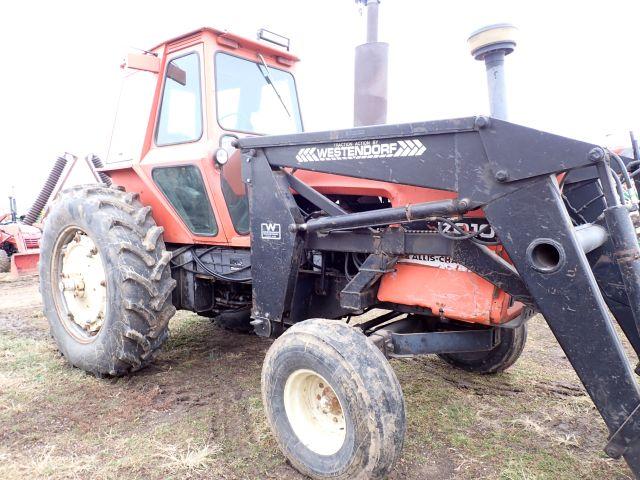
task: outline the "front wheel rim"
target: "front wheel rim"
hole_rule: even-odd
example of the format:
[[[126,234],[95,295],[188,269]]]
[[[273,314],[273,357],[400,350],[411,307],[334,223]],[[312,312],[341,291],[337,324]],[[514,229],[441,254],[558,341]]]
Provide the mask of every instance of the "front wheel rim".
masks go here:
[[[102,328],[106,317],[107,301],[107,289],[106,278],[103,260],[97,247],[91,238],[81,229],[77,227],[70,227],[61,232],[55,247],[52,262],[52,271],[51,286],[58,315],[64,328],[73,338],[82,343],[88,343],[94,341]]]
[[[293,372],[287,379],[284,389],[284,405],[287,418],[292,429],[302,444],[315,453],[324,456],[333,455],[341,449],[346,437],[346,422],[342,405],[332,386],[320,374],[308,369],[300,369]]]

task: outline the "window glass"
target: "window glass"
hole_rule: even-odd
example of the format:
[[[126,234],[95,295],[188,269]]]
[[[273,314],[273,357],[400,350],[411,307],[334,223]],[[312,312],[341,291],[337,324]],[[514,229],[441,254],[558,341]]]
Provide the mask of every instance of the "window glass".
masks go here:
[[[242,180],[241,169],[241,155],[238,153],[232,155],[226,164],[222,167],[221,178],[221,187],[234,228],[240,234],[247,234],[249,231],[249,213],[248,198],[246,194],[245,184]]]
[[[202,136],[202,114],[199,57],[196,52],[171,60],[167,66],[161,106],[156,135],[156,145],[165,145],[195,141]]]
[[[218,231],[215,219],[204,185],[201,174],[198,168],[192,165],[156,168],[152,172],[153,179],[191,231],[196,234],[216,236]]]
[[[215,58],[217,109],[218,121],[222,128],[228,130],[264,134],[284,134],[302,132],[302,126],[294,78],[289,72],[271,67],[265,68],[261,62],[255,62],[219,52]]]
[[[133,161],[140,158],[149,118],[157,79],[156,74],[144,71],[130,71],[123,77],[116,114],[107,157],[107,162]]]

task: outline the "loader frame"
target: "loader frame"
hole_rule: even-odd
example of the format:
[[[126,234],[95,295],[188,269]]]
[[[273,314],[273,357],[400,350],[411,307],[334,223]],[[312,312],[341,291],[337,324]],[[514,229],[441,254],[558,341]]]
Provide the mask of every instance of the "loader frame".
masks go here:
[[[312,303],[323,304],[331,319],[381,306],[399,312],[416,310],[399,305],[385,305],[377,300],[378,279],[392,270],[399,258],[410,254],[447,255],[528,306],[515,323],[521,323],[535,310],[541,312],[610,430],[606,453],[615,458],[623,456],[636,476],[640,476],[640,389],[609,316],[608,305],[637,352],[640,345],[638,330],[640,315],[640,250],[628,206],[621,203],[619,186],[611,174],[610,156],[602,147],[482,116],[440,121],[368,127],[338,131],[240,139],[238,143],[243,155],[243,179],[247,186],[251,221],[251,253],[254,326],[258,334],[275,336],[300,319],[310,317],[299,313]],[[290,174],[299,169],[456,192],[458,198],[348,214],[340,206]],[[464,342],[482,351],[499,342],[500,328],[469,328],[445,337],[442,333],[383,327],[375,332],[390,355],[438,352],[438,344],[445,345],[444,351],[460,351]],[[453,239],[437,233],[416,233],[402,227],[409,222],[457,217],[481,208],[507,253],[509,261],[471,239]],[[368,255],[357,274],[347,282],[324,274],[322,267],[312,273],[301,268],[307,252],[359,252]],[[557,179],[561,174],[567,174],[575,202],[580,181],[600,193],[584,223],[576,228]],[[311,218],[305,217],[295,201],[299,196],[319,207],[325,214]],[[605,268],[597,263],[608,258]]]

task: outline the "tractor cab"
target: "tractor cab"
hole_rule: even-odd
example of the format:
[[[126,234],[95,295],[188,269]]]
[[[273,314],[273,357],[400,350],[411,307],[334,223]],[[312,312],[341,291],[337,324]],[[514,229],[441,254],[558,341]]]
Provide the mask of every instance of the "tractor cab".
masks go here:
[[[249,136],[300,133],[303,129],[293,68],[299,59],[288,52],[288,40],[265,30],[260,30],[258,40],[247,39],[221,30],[203,28],[163,43],[145,52],[129,54],[123,66],[125,75],[106,168],[114,183],[137,189],[144,203],[152,205],[157,222],[165,227],[165,240],[174,243],[230,244],[236,246],[248,246],[248,206],[240,171],[240,155],[234,155],[234,143],[239,137]]]
[[[287,41],[277,45],[248,39],[218,30],[205,28],[166,42],[146,52],[128,55],[126,66],[128,74],[126,88],[134,84],[140,91],[122,91],[121,107],[137,109],[138,113],[126,114],[119,112],[106,170],[113,183],[139,195],[142,204],[151,207],[155,223],[163,229],[163,237],[171,250],[177,251],[182,247],[243,249],[239,255],[249,255],[250,210],[241,156],[234,146],[241,137],[296,134],[303,130],[293,69],[298,59],[289,53]],[[426,257],[401,259],[392,274],[381,278],[378,299],[389,303],[410,304],[435,311],[444,308],[440,299],[454,286],[464,282],[464,294],[445,305],[453,319],[475,323],[503,323],[520,315],[522,303],[510,303],[510,297],[486,280],[453,264],[449,256],[433,261]],[[345,212],[360,212],[457,197],[454,192],[370,179],[370,175],[349,176],[325,173],[314,163],[305,163],[307,167],[288,171],[299,181],[325,195]],[[391,151],[410,157],[424,153],[425,145],[365,143],[345,141],[317,153],[324,158],[343,159],[369,147],[366,159]],[[470,212],[462,227],[489,234],[481,211]],[[313,217],[319,212],[297,192],[297,200],[307,216]],[[134,139],[119,143],[119,125],[125,125],[124,133]],[[145,131],[137,133],[131,122],[136,118]],[[421,224],[412,228],[426,231],[436,226]],[[116,145],[137,148],[129,154]],[[236,260],[246,267],[249,258]],[[135,138],[145,139],[136,147]],[[199,310],[187,302],[187,309]],[[152,92],[146,104],[143,99]]]

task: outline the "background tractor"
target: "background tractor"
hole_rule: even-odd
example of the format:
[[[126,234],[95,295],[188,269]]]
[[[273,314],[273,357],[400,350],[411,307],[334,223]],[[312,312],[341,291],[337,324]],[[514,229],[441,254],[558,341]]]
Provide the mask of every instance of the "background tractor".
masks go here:
[[[15,275],[23,273],[27,274],[36,272],[39,253],[39,244],[41,236],[41,230],[36,226],[24,224],[22,220],[18,218],[14,198],[9,196],[10,209],[10,213],[0,214],[0,273],[10,271]]]
[[[408,124],[367,126],[328,132],[304,133],[293,70],[299,59],[290,53],[287,39],[262,29],[257,41],[207,27],[173,38],[126,60],[130,84],[148,88],[151,99],[140,141],[112,144],[109,163],[98,171],[111,183],[72,187],[58,194],[45,219],[40,268],[44,310],[59,348],[71,364],[100,376],[128,374],[147,365],[168,336],[168,322],[178,308],[190,310],[228,326],[276,339],[265,358],[262,379],[264,409],[282,451],[298,470],[315,478],[383,478],[401,453],[406,426],[402,391],[387,357],[436,354],[455,367],[478,373],[502,372],[517,360],[525,345],[528,319],[536,310],[543,314],[611,431],[607,454],[625,458],[636,475],[640,472],[638,409],[640,393],[606,308],[610,308],[634,347],[639,352],[640,254],[632,218],[639,206],[627,166],[630,161],[597,146],[507,123],[502,62],[515,46],[512,26],[500,25],[476,32],[469,41],[473,55],[487,65],[493,115]],[[386,120],[386,46],[377,41],[377,1],[369,1],[369,41],[356,56],[356,124],[365,125]],[[131,121],[123,132],[136,135]]]

